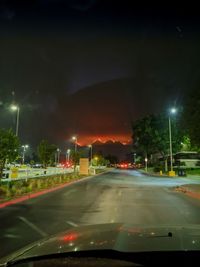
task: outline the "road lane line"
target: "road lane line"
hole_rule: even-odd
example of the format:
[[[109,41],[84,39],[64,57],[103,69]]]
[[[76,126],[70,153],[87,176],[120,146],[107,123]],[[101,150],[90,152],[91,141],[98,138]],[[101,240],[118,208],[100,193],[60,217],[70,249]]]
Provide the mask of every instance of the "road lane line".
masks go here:
[[[72,189],[63,194],[64,197],[68,196],[68,195],[77,191],[77,189]]]
[[[8,238],[12,238],[17,239],[21,238],[21,236],[10,234],[5,234],[4,237]]]
[[[67,225],[68,223],[69,225],[74,227],[78,227],[78,224],[75,223],[71,221],[66,221]]]
[[[41,235],[42,237],[46,237],[47,235],[45,232],[40,229],[34,224],[25,218],[20,216],[17,217],[31,228]]]

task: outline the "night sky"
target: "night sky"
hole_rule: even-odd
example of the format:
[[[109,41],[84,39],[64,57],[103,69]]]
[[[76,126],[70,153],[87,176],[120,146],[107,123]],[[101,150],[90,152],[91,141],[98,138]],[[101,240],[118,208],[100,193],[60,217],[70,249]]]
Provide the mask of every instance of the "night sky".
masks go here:
[[[22,143],[28,143],[34,146],[42,139],[46,138],[59,145],[67,143],[72,135],[76,134],[80,144],[88,144],[99,138],[105,141],[111,139],[127,142],[131,141],[131,121],[153,112],[160,112],[167,109],[170,105],[181,105],[185,94],[191,89],[199,78],[200,68],[200,39],[199,28],[200,24],[196,7],[167,5],[158,6],[130,5],[130,1],[99,1],[95,0],[75,1],[43,0],[39,1],[8,1],[0,1],[0,127],[6,128],[15,127],[15,115],[9,109],[10,104],[14,101],[20,105],[20,120],[19,133]]]

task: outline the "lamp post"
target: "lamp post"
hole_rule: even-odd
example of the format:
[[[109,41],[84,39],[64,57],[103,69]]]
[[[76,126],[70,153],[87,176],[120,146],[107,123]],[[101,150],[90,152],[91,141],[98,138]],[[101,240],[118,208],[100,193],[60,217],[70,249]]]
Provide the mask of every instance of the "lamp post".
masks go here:
[[[13,104],[13,106],[12,104],[10,108],[12,108],[10,109],[17,112],[16,123],[16,136],[18,136],[19,124],[19,114],[20,110],[19,106]]]
[[[169,142],[170,148],[169,146],[170,152],[170,169],[172,173],[173,170],[173,154],[172,141],[172,137],[171,122],[171,115],[177,114],[175,113],[177,112],[176,108],[171,108],[170,111],[168,121],[169,119]]]
[[[71,150],[69,149],[67,149],[66,158],[66,164],[68,162],[69,164],[70,154]]]
[[[148,159],[146,155],[145,160],[145,170],[147,173],[148,169]]]
[[[136,164],[136,153],[134,153],[134,164]]]
[[[74,142],[75,152],[77,152],[77,137],[75,136],[73,136],[72,139]]]
[[[25,161],[25,153],[26,149],[30,146],[28,145],[22,145],[23,151],[22,157],[22,161],[23,165]]]
[[[90,164],[92,167],[92,155],[93,153],[92,148],[93,150],[92,144],[87,146],[90,148]]]
[[[59,164],[60,160],[60,153],[61,151],[58,147],[57,150],[57,164]]]

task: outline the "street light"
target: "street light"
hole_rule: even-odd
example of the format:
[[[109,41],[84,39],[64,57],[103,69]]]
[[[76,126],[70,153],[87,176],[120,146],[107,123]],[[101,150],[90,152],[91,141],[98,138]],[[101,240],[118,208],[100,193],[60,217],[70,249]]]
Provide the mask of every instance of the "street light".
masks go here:
[[[17,112],[16,125],[16,136],[18,136],[19,122],[19,114],[20,110],[19,106],[12,104],[14,105],[10,105],[12,106],[10,107],[12,111],[16,111]]]
[[[98,165],[98,157],[97,156],[94,158],[96,162],[96,165]]]
[[[93,150],[92,144],[87,146],[90,148],[90,163],[92,167],[92,151],[93,153],[92,148]]]
[[[148,159],[149,158],[145,157],[145,167],[146,173],[148,170]]]
[[[175,108],[171,108],[169,114],[169,136],[170,152],[170,168],[172,173],[173,171],[173,156],[172,141],[172,137],[171,122],[171,115],[173,115],[177,113],[177,109]]]
[[[22,145],[23,150],[22,161],[24,165],[25,159],[25,152],[28,147],[29,149],[29,145]]]
[[[77,137],[75,136],[73,136],[72,139],[74,142],[75,148],[75,152],[77,152]]]

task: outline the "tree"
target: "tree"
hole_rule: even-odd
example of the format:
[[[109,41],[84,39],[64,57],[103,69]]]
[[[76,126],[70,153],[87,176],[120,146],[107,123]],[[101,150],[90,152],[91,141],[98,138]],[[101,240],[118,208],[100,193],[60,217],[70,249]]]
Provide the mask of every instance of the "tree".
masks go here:
[[[169,134],[168,117],[164,114],[160,114],[156,115],[150,115],[142,119],[135,122],[132,127],[133,131],[133,140],[134,150],[138,153],[148,157],[151,154],[158,153],[162,155],[165,159],[167,165],[167,157],[169,154]],[[172,132],[173,152],[175,153],[181,149],[181,143],[183,139],[184,134],[179,125],[179,120],[174,117],[171,121]]]
[[[110,162],[110,164],[117,164],[119,161],[117,156],[108,154],[108,155],[104,158]]]
[[[49,144],[47,140],[42,140],[38,146],[37,150],[38,154],[38,156],[41,162],[44,166],[46,168],[48,164],[52,164],[52,163],[54,160],[55,155],[57,147],[53,144]]]
[[[191,93],[186,96],[186,99],[184,104],[182,120],[183,128],[185,128],[187,133],[189,136],[191,140],[191,145],[200,147],[200,121],[200,91],[199,87],[194,88]]]
[[[74,166],[74,171],[76,170],[76,166],[80,163],[79,162],[81,156],[81,153],[78,151],[72,150],[70,154],[71,159]]]
[[[110,162],[109,160],[103,157],[101,153],[96,153],[98,154],[95,154],[92,160],[92,165],[95,166],[107,166]]]
[[[72,150],[70,154],[70,157],[74,166],[74,172],[76,171],[76,167],[79,163],[81,157],[84,157],[84,155],[83,151],[78,151]]]
[[[11,162],[15,161],[17,158],[18,157],[19,141],[18,137],[14,134],[12,130],[8,130],[0,129],[0,179],[2,176],[6,161]]]
[[[193,145],[192,145],[190,137],[186,134],[186,135],[183,136],[183,139],[181,144],[182,148],[181,146],[181,151],[198,151],[199,149],[197,146]]]
[[[153,116],[150,115],[138,120],[132,124],[133,136],[132,135],[133,140],[133,144],[134,148],[137,152],[138,153],[144,155],[142,156],[147,156],[147,155],[155,152],[155,149],[153,139],[153,135],[152,122]]]

